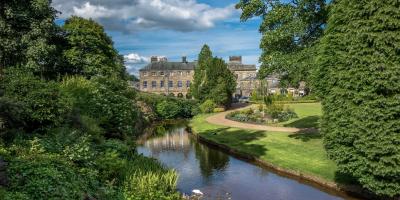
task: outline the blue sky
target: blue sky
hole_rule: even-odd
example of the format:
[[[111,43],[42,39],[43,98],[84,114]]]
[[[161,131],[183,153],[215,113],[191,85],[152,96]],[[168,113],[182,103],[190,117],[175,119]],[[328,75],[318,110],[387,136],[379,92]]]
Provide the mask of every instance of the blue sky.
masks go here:
[[[242,55],[244,63],[258,65],[258,58],[261,53],[259,46],[261,36],[258,30],[260,19],[252,19],[246,22],[239,22],[240,11],[233,8],[234,4],[239,0],[107,0],[89,0],[85,1],[79,0],[54,0],[53,6],[63,13],[58,17],[62,20],[72,15],[76,15],[96,20],[104,26],[108,34],[112,37],[115,46],[121,54],[125,56],[127,68],[130,73],[136,74],[138,69],[144,66],[151,55],[166,56],[170,61],[180,60],[182,56],[187,56],[189,60],[195,60],[203,44],[209,44],[215,56],[226,59],[231,55]]]

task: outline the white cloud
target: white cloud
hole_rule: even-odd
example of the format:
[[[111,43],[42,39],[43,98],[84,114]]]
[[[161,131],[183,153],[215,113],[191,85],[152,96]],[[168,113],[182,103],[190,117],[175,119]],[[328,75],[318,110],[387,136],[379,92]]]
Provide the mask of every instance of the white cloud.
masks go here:
[[[202,30],[214,27],[216,21],[227,19],[236,12],[233,4],[222,8],[215,8],[203,3],[199,3],[195,0],[125,0],[107,1],[89,0],[85,1],[77,0],[72,0],[68,1],[62,0],[55,0],[52,5],[62,12],[61,18],[65,18],[72,15],[95,19],[111,30],[117,30],[127,32],[133,32],[145,29],[168,29],[182,31],[184,32],[189,31]]]
[[[149,62],[149,58],[144,56],[142,56],[136,53],[130,53],[123,56],[124,58],[125,64],[127,71],[131,74],[138,75],[138,70],[143,67]]]
[[[142,56],[138,55],[140,54],[134,53],[129,53],[131,54],[124,55],[124,60],[126,63],[133,64],[138,64],[145,63],[149,62],[149,58]]]

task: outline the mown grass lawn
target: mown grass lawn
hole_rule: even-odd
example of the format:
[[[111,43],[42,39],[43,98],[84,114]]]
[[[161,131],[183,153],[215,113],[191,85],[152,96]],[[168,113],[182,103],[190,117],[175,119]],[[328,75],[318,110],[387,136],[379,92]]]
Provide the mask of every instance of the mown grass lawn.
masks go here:
[[[218,143],[224,144],[234,149],[257,157],[270,163],[283,168],[294,170],[307,174],[316,176],[331,181],[335,181],[336,166],[334,162],[328,159],[322,143],[320,135],[316,133],[312,134],[300,134],[276,132],[271,132],[239,129],[210,124],[205,120],[209,115],[200,115],[192,118],[190,125],[194,133],[199,134],[204,137]],[[310,111],[301,111],[302,108],[299,104],[298,109],[303,113],[301,116],[314,113]]]
[[[280,126],[290,127],[303,128],[318,128],[319,126],[319,121],[322,115],[322,111],[321,104],[319,103],[300,103],[296,104],[289,104],[285,105],[287,106],[295,111],[299,118],[295,118],[288,121],[275,124],[271,125]]]

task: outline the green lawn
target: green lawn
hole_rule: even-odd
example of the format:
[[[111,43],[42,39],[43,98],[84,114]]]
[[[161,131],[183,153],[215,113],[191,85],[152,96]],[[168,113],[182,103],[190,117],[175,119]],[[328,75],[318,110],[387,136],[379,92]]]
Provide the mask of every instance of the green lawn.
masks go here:
[[[295,111],[298,116],[298,118],[292,119],[288,121],[275,124],[271,125],[290,127],[303,128],[313,128],[311,127],[318,128],[319,126],[319,121],[322,114],[321,104],[319,103],[300,103],[296,104],[289,104],[285,105],[287,106]]]
[[[224,144],[232,148],[259,158],[275,165],[281,167],[320,177],[333,182],[335,179],[336,166],[333,161],[329,160],[323,147],[322,140],[319,134],[315,133],[311,134],[299,134],[276,132],[271,132],[248,130],[233,128],[210,124],[206,122],[205,118],[211,115],[200,115],[193,118],[190,124],[194,133],[199,134],[204,137],[218,143]],[[316,108],[313,111],[304,109],[304,105],[293,105],[298,112],[299,116],[312,116],[320,111],[317,105],[311,105]]]

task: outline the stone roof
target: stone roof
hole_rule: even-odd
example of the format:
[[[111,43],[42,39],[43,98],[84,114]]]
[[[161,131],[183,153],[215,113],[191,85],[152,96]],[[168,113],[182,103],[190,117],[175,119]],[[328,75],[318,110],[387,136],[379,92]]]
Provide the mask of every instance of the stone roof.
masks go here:
[[[257,70],[255,65],[247,65],[238,63],[234,63],[230,62],[232,63],[228,63],[228,68],[233,71],[255,71]]]
[[[152,62],[147,65],[143,68],[138,71],[164,70],[194,70],[196,63],[194,62],[172,62],[162,61],[160,62]]]

